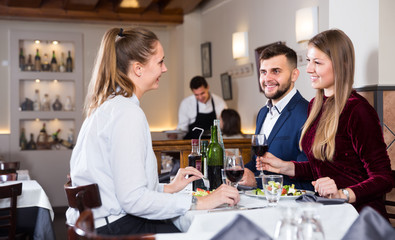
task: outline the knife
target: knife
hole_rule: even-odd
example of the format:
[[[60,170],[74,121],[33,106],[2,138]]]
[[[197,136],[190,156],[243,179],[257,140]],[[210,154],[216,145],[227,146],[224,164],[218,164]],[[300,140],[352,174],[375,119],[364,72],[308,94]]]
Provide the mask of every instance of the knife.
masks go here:
[[[208,213],[217,212],[227,211],[238,210],[250,210],[266,208],[268,206],[262,206],[258,207],[247,207],[231,208],[233,207],[225,208],[220,208],[208,210]]]

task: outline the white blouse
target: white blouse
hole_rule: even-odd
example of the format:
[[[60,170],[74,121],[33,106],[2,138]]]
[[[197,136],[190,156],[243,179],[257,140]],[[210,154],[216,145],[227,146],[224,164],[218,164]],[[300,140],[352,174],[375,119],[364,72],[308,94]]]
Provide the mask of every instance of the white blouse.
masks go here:
[[[191,196],[184,194],[171,194],[163,192],[163,185],[158,183],[157,160],[152,148],[152,143],[150,131],[146,117],[139,105],[139,101],[136,96],[129,98],[117,96],[104,103],[84,121],[75,147],[73,151],[70,163],[70,173],[73,185],[78,186],[94,183],[98,184],[102,201],[102,206],[93,210],[95,219],[112,215],[128,214],[149,219],[167,219],[182,215],[191,208]],[[68,223],[74,224],[79,215],[77,210],[69,208],[66,214]]]

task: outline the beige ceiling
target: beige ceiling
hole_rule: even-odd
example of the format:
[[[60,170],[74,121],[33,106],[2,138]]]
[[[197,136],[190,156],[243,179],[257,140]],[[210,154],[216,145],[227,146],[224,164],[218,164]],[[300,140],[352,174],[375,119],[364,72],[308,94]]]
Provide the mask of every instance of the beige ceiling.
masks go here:
[[[137,22],[160,23],[166,24],[171,23],[178,24],[183,23],[183,15],[191,12],[210,0],[0,0],[0,19],[37,20],[56,20],[69,21],[102,22],[106,21]],[[126,3],[134,7],[124,7]]]

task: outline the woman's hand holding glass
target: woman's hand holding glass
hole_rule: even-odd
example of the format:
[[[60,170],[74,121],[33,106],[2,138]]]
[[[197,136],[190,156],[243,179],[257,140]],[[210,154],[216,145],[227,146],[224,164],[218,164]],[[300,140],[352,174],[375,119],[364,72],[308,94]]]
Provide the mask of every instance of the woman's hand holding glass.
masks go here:
[[[267,171],[275,173],[278,173],[290,176],[294,176],[295,174],[295,165],[290,161],[284,161],[278,158],[269,152],[268,152],[263,155],[263,156],[256,159],[256,168],[259,170]]]
[[[208,209],[212,209],[217,207],[223,204],[226,204],[230,206],[235,206],[240,200],[240,196],[238,191],[237,188],[228,185],[222,184],[221,186],[210,193],[209,195],[201,197],[197,197],[198,201],[196,207],[197,210]]]

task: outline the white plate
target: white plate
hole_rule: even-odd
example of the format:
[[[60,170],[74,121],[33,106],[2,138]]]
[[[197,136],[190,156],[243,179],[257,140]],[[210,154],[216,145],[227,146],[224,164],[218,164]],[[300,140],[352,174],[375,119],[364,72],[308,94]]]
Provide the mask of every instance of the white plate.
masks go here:
[[[245,195],[255,197],[261,198],[265,198],[265,196],[263,195],[257,195],[253,193],[253,190],[248,190],[250,191],[245,191]],[[297,195],[299,196],[281,196],[281,199],[293,200],[297,198],[302,195]],[[314,192],[307,190],[301,190],[303,195],[304,194],[308,193],[310,194],[314,194]]]

